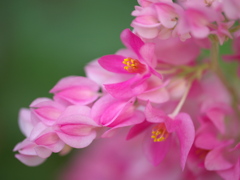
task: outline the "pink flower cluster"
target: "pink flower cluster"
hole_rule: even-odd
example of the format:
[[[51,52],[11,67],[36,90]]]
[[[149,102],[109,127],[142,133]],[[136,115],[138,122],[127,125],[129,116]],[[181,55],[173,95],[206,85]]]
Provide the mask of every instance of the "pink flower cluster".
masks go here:
[[[121,49],[114,54],[101,57],[91,62],[85,67],[86,77],[72,76],[61,79],[49,92],[54,94],[53,99],[45,98],[38,98],[31,103],[29,109],[21,109],[19,116],[19,125],[26,139],[15,146],[14,151],[18,151],[17,158],[26,165],[33,166],[39,165],[53,153],[67,154],[71,148],[84,148],[91,144],[95,139],[100,139],[95,149],[98,155],[87,154],[86,161],[100,163],[106,163],[106,167],[115,169],[110,173],[106,168],[101,175],[100,171],[92,172],[89,176],[83,173],[77,179],[132,179],[158,179],[161,175],[165,179],[208,179],[217,179],[238,180],[240,176],[240,134],[239,130],[240,120],[240,110],[239,91],[226,79],[219,64],[219,45],[223,44],[228,38],[234,38],[235,55],[226,55],[223,59],[239,61],[239,43],[240,27],[238,23],[240,16],[240,0],[183,0],[175,2],[168,0],[138,0],[140,6],[136,6],[132,14],[135,18],[131,24],[134,30],[127,29],[123,30],[120,36],[122,41],[126,48]],[[78,172],[82,172],[94,165],[86,162],[86,166]],[[201,54],[201,49],[206,49],[210,52],[210,56]],[[117,169],[120,165],[124,173],[121,177]],[[232,78],[238,81],[237,76]],[[117,152],[111,156],[112,151]],[[139,149],[143,150],[135,153]]]
[[[141,37],[147,40],[160,39],[166,39],[179,36],[182,41],[192,37],[197,39],[201,39],[206,38],[211,34],[216,35],[219,40],[220,44],[223,44],[226,38],[233,38],[229,30],[233,25],[235,21],[240,18],[239,8],[240,10],[240,2],[237,0],[178,0],[177,3],[172,2],[172,0],[138,0],[140,6],[136,6],[134,11],[132,13],[133,16],[136,16],[131,25],[136,33]]]

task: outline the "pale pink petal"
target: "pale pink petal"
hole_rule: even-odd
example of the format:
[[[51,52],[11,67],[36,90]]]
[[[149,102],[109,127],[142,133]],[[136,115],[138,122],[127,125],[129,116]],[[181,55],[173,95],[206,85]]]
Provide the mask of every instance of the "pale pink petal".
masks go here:
[[[62,125],[59,127],[62,132],[69,135],[76,136],[85,136],[91,133],[91,132],[93,128],[92,126],[79,124],[65,124],[67,125]]]
[[[18,119],[20,129],[23,134],[27,137],[29,137],[31,132],[33,128],[33,123],[32,125],[30,111],[29,109],[22,108],[21,110],[20,108],[19,115],[19,121]]]
[[[140,26],[137,24],[133,22],[131,25],[139,36],[140,36],[147,39],[153,39],[157,37],[159,32],[159,31],[158,27],[144,27]]]
[[[75,76],[71,76],[61,79],[50,91],[50,93],[54,93],[55,94],[54,98],[57,99],[64,100],[72,104],[78,104],[83,105],[88,104],[94,101],[98,96],[99,85],[93,81],[85,77]]]
[[[86,136],[74,136],[70,135],[60,132],[58,132],[58,135],[62,141],[66,143],[68,145],[74,148],[82,148],[86,147],[94,140],[96,136],[96,132],[95,131],[91,131],[93,132]]]
[[[79,87],[77,86],[83,87],[87,87],[94,91],[97,91],[99,88],[99,86],[93,81],[85,77],[77,76],[70,76],[68,77],[62,78],[50,91],[50,93],[55,93],[59,91],[63,90],[70,87]]]
[[[152,91],[143,93],[137,96],[138,99],[146,101],[149,101],[153,103],[163,103],[169,100],[169,96],[168,91],[164,88],[159,88],[159,89]]]
[[[35,166],[39,165],[45,161],[46,159],[38,157],[39,156],[33,156],[18,154],[16,154],[15,157],[24,164],[28,166]]]
[[[53,152],[45,147],[41,146],[36,146],[34,149],[39,157],[42,158],[48,158],[52,153]]]
[[[95,60],[91,62],[85,66],[85,72],[87,77],[95,82],[99,85],[101,86],[104,83],[109,79],[115,75],[114,73],[108,71],[99,65],[98,60]],[[128,56],[131,57],[133,56]]]
[[[29,135],[29,139],[33,141],[34,140],[45,131],[48,131],[48,127],[44,124],[40,122],[36,124],[31,132],[30,137]]]
[[[157,59],[154,54],[155,48],[155,44],[153,43],[147,43],[145,44],[141,47],[140,52],[141,55],[144,60],[144,62],[148,64],[150,67],[155,68],[157,64]]]
[[[27,155],[36,155],[36,153],[34,149],[35,146],[36,148],[36,144],[32,142],[27,139],[25,139],[25,140],[19,143],[15,146],[13,151],[17,151],[22,154]]]
[[[38,98],[33,101],[30,105],[30,107],[39,107],[43,105],[50,105],[48,104],[52,102],[53,101],[49,98],[42,97],[44,98]]]
[[[72,106],[68,106],[64,112],[63,110],[63,112],[57,121],[57,124],[71,124],[69,123],[76,124],[92,124],[92,121],[90,117],[90,113],[91,109],[87,106],[77,105],[70,105]]]
[[[62,112],[65,108],[63,105],[52,100],[47,98],[37,98],[36,100],[32,102],[30,106],[31,108],[32,115],[31,117],[33,122],[35,123],[39,122],[39,120],[43,122],[45,124],[51,126],[54,124],[56,119],[60,116]]]
[[[176,11],[175,3],[164,3],[158,2],[160,3],[156,3],[155,6],[158,16],[159,19],[163,26],[165,26],[167,28],[174,28],[175,25],[176,27],[177,22],[176,18],[178,18],[178,15]]]
[[[183,64],[187,64],[193,61],[198,56],[200,52],[200,48],[192,39],[188,39],[185,41],[184,42],[180,41],[178,37],[174,38],[170,38],[166,40],[158,40],[157,44],[156,45],[156,52],[155,52],[158,59],[168,64],[179,65]]]
[[[59,139],[58,135],[54,132],[51,132],[44,134],[36,139],[35,142],[35,143],[39,145],[48,146],[56,143],[60,140]]]

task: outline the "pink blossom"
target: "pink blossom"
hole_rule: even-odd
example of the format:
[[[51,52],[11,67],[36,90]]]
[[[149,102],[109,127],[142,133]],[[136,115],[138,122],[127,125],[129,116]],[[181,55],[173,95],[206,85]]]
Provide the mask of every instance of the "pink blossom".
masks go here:
[[[64,146],[64,144],[59,138],[52,128],[47,126],[40,122],[36,123],[38,124],[33,124],[31,120],[30,111],[27,109],[22,109],[20,112],[19,121],[21,129],[26,136],[26,139],[15,146],[14,151],[18,151],[20,153],[15,155],[20,161],[29,166],[35,166],[40,164],[45,161],[46,158],[50,156],[52,152],[60,152]]]
[[[145,44],[140,38],[135,35],[128,29],[127,29],[122,32],[121,37],[123,43],[126,47],[134,52],[137,59],[130,57],[125,57],[121,55],[108,55],[101,57],[98,61],[101,66],[108,71],[113,72],[119,74],[128,74],[129,78],[125,81],[117,83],[109,84],[104,84],[106,91],[116,98],[129,98],[137,95],[142,93],[146,88],[146,84],[143,83],[153,75],[158,77],[161,79],[162,77],[154,68],[157,62],[154,56],[154,45],[151,43]]]
[[[229,19],[231,19],[235,20],[240,18],[240,11],[239,13],[240,6],[240,2],[237,0],[223,0],[223,8],[224,12]]]
[[[92,119],[90,116],[90,108],[86,106],[74,105],[70,106],[68,106],[65,111],[61,114],[61,117],[57,120],[56,124],[57,124],[56,132],[61,140],[67,144],[68,145],[75,148],[83,148],[87,146],[95,139],[97,135],[97,131],[96,130],[98,126]]]
[[[30,104],[32,114],[31,117],[33,122],[36,122],[41,121],[45,124],[51,126],[54,124],[61,114],[62,112],[65,108],[65,106],[48,98],[39,98],[35,100]]]
[[[71,77],[66,77],[60,80],[50,91],[50,93],[54,93],[54,99],[58,101],[62,101],[68,104],[86,105],[91,103],[98,98],[99,94],[98,93],[99,87],[97,83],[85,77],[75,76],[69,76]]]
[[[110,96],[111,95],[106,95],[99,99],[93,106],[91,111],[91,115],[95,122],[99,125],[105,127],[109,127],[110,129],[106,131],[103,135],[104,136],[111,136],[115,130],[124,127],[132,126],[136,124],[138,124],[144,121],[145,117],[143,113],[135,108],[134,106],[135,98],[132,98],[128,100],[124,100],[116,99]]]
[[[196,6],[199,4],[195,4],[193,5],[189,5],[189,6],[185,11],[184,19],[183,17],[182,19],[183,21],[187,21],[183,23],[187,25],[183,27],[182,28],[181,33],[188,32],[188,30],[191,34],[193,36],[197,38],[206,38],[210,33],[210,29],[209,25],[213,22],[218,20],[219,17],[217,13],[209,8],[202,6]]]
[[[193,124],[191,119],[188,114],[184,113],[180,113],[175,117],[171,118],[166,115],[160,110],[153,107],[148,102],[145,112],[146,118],[149,123],[145,123],[145,126],[137,125],[133,127],[128,136],[129,139],[135,136],[139,133],[146,129],[148,129],[146,133],[144,148],[147,157],[154,165],[158,165],[164,158],[168,152],[170,148],[172,141],[174,141],[174,134],[176,134],[180,142],[180,160],[181,168],[184,169],[188,154],[192,145],[194,140],[195,132]],[[148,128],[151,127],[151,129]]]

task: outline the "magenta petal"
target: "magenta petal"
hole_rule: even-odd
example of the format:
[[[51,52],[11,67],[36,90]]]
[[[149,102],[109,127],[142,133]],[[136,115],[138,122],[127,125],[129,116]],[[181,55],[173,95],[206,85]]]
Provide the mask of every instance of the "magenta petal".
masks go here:
[[[232,168],[224,170],[218,171],[217,172],[223,179],[232,180],[239,180],[240,174],[240,166],[239,159],[237,162]]]
[[[140,52],[140,48],[144,45],[144,42],[136,35],[129,30],[131,29],[127,29],[123,30],[120,36],[121,36],[121,39],[123,43],[127,48],[132,50],[136,53],[138,57],[141,57],[140,53],[138,52]]]
[[[37,156],[31,156],[19,154],[16,154],[15,157],[24,164],[26,164],[28,166],[36,166],[44,162],[46,160],[43,158],[41,158]]]
[[[124,66],[123,62],[126,57],[119,55],[108,55],[101,57],[98,61],[101,66],[105,69],[111,72],[118,73],[130,73],[124,69],[125,64]]]
[[[113,127],[113,128],[110,129],[103,134],[102,137],[109,137],[114,133],[120,128],[123,127],[132,126],[136,124],[139,124],[143,122],[145,118],[144,114],[140,111],[137,111],[133,114],[135,115],[131,117],[127,119],[126,119]]]
[[[146,119],[148,122],[155,123],[160,123],[165,121],[166,115],[164,112],[159,109],[157,109],[153,107],[152,106],[150,102],[149,101],[146,107],[145,112]]]
[[[175,117],[173,121],[180,121],[179,127],[176,131],[180,142],[181,150],[181,168],[184,169],[188,154],[193,144],[195,136],[195,131],[193,123],[189,115],[185,113],[180,113]]]
[[[221,146],[221,147],[213,149],[213,150],[208,153],[205,159],[205,167],[206,169],[211,171],[220,170],[225,170],[233,167],[233,164],[228,161],[226,157],[224,157],[225,151],[224,152],[224,147]]]
[[[109,95],[106,95],[101,98],[93,105],[91,113],[91,116],[97,124],[105,125],[106,126],[112,123],[120,114],[124,109],[125,108],[130,106],[134,103],[134,99],[131,98],[130,100],[122,100],[116,99]]]
[[[107,92],[113,96],[113,97],[118,98],[123,98],[121,99],[134,97],[137,95],[142,93],[147,87],[148,86],[144,83],[143,83],[148,77],[149,79],[150,74],[144,75],[146,76],[142,76],[139,74],[135,74],[137,75],[133,77],[126,81],[118,83],[112,84],[104,84],[104,86]]]
[[[213,125],[211,122],[209,122],[201,125],[201,126],[198,130],[196,136],[195,142],[195,146],[199,148],[204,149],[210,150],[216,147],[221,144],[221,140],[220,142],[217,137],[218,131]]]
[[[171,142],[171,136],[168,137],[165,141],[159,142],[154,142],[152,138],[151,139],[151,135],[150,130],[148,134],[147,132],[147,135],[144,140],[143,149],[147,158],[152,164],[156,166],[164,159],[166,155],[169,150]]]
[[[151,125],[153,124],[146,121],[145,121],[132,127],[128,133],[127,138],[125,139],[129,140],[133,138],[138,135],[144,131]]]
[[[225,116],[224,112],[221,111],[217,109],[212,109],[208,111],[207,110],[206,114],[208,117],[220,132],[223,134],[225,133],[225,119],[224,121]]]
[[[86,136],[73,136],[60,132],[58,132],[58,135],[62,141],[66,143],[68,145],[74,148],[82,148],[86,147],[94,140],[96,136],[96,132],[94,131],[92,131],[92,133]]]

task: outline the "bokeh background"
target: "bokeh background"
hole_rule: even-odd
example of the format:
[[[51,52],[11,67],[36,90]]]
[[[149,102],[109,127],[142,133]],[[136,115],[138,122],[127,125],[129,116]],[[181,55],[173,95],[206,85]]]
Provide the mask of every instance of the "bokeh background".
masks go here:
[[[61,78],[72,75],[84,75],[83,68],[88,62],[103,55],[115,53],[119,48],[123,47],[119,37],[122,30],[129,27],[132,20],[131,13],[137,3],[137,0],[1,0],[0,3],[0,106],[0,179],[3,180],[52,180],[57,179],[58,172],[62,170],[69,160],[74,152],[64,157],[54,154],[42,165],[35,167],[27,167],[14,158],[14,154],[12,150],[16,144],[25,138],[20,131],[18,125],[18,112],[21,107],[28,107],[33,100],[38,97],[53,97],[48,92]]]
[[[61,78],[72,75],[84,75],[83,68],[88,62],[101,56],[114,53],[119,49],[123,47],[119,37],[122,30],[129,27],[133,18],[130,14],[137,4],[137,0],[1,0],[0,3],[0,180],[19,180],[23,179],[28,180],[53,180],[58,178],[58,173],[63,170],[68,163],[72,156],[78,150],[75,150],[67,156],[61,157],[57,154],[53,154],[46,162],[39,166],[35,167],[27,167],[14,158],[14,154],[12,150],[16,144],[24,139],[18,127],[18,112],[21,107],[28,107],[33,100],[38,97],[53,97],[48,92]],[[228,43],[225,49],[221,48],[226,52],[229,48]]]

